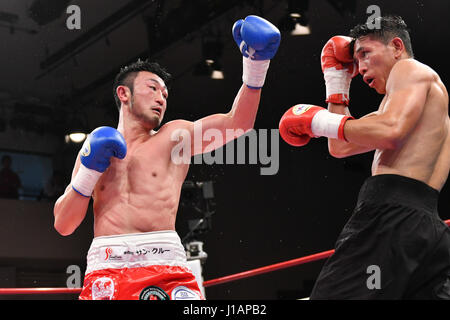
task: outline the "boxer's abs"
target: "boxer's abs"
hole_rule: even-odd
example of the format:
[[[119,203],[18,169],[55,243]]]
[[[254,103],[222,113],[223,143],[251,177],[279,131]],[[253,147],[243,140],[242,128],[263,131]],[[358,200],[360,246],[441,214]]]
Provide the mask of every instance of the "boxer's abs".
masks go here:
[[[93,195],[94,201],[94,230],[95,236],[100,236],[158,231],[165,230],[175,230],[175,224],[182,185],[188,170],[188,166],[170,167],[166,165],[159,165],[157,160],[141,162],[132,164],[128,159],[128,163],[115,161],[98,182]]]

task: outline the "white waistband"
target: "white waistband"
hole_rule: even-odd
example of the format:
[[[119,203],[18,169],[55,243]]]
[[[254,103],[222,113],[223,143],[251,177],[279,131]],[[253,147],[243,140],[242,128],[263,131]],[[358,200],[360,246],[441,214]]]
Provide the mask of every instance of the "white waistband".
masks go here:
[[[87,258],[87,267],[86,274],[94,271],[112,268],[113,269],[133,268],[144,267],[152,265],[162,265],[187,267],[186,260],[186,254],[178,234],[174,231],[156,231],[156,232],[103,236],[94,238],[89,250]]]

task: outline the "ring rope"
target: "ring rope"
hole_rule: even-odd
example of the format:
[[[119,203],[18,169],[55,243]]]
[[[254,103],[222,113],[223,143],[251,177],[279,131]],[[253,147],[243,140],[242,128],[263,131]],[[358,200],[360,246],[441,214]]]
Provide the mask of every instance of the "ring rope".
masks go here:
[[[266,273],[274,271],[307,263],[324,259],[331,256],[334,252],[334,250],[331,250],[323,252],[303,257],[262,267],[247,271],[215,279],[206,281],[203,284],[204,287],[207,287],[237,280],[244,278],[247,278]]]
[[[82,288],[0,288],[0,295],[20,295],[41,294],[77,294],[81,293]]]

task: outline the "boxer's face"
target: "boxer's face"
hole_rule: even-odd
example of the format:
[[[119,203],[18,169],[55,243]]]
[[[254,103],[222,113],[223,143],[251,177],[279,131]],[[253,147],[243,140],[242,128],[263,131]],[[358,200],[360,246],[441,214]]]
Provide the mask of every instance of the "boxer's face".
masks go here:
[[[359,68],[359,72],[363,77],[364,82],[381,94],[386,94],[386,83],[392,68],[396,61],[395,56],[395,47],[390,44],[386,45],[382,42],[378,40],[372,39],[368,36],[359,38],[355,41],[354,52],[354,59],[358,62]]]
[[[168,93],[167,88],[163,80],[158,76],[150,72],[143,71],[138,73],[134,81],[133,93],[131,97],[130,110],[132,114],[141,120],[152,129],[158,127],[162,121],[166,110]]]

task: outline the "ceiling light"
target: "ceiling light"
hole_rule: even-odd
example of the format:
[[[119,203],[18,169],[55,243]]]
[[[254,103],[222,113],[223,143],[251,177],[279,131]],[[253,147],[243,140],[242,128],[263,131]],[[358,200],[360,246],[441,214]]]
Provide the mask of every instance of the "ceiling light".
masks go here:
[[[87,134],[79,132],[76,132],[66,135],[66,139],[65,137],[66,143],[72,142],[75,143],[80,143],[82,142],[86,139],[87,135]]]

